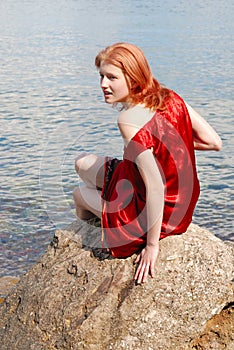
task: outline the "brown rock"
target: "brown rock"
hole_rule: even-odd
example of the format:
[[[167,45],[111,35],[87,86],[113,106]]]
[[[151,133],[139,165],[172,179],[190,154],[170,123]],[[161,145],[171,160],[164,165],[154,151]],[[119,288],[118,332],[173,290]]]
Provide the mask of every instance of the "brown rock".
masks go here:
[[[2,276],[4,277],[0,277],[0,303],[4,301],[4,297],[8,294],[9,294],[11,290],[12,290],[14,286],[19,280],[19,278],[11,276]]]
[[[231,349],[234,344],[231,328],[233,324],[233,315],[231,305],[234,301],[233,292],[233,274],[234,250],[232,245],[227,245],[209,232],[192,224],[185,234],[164,239],[160,243],[160,252],[156,268],[156,277],[147,281],[145,285],[134,285],[133,278],[135,269],[134,256],[127,259],[108,259],[108,254],[104,254],[98,249],[87,248],[99,245],[100,229],[80,222],[70,225],[65,231],[56,231],[53,242],[39,262],[24,275],[16,287],[0,306],[0,333],[2,350],[47,350],[51,349],[94,350],[165,350],[216,349],[213,345],[210,349],[208,341],[214,342],[219,340],[211,337],[215,330],[222,334],[226,349]],[[216,317],[223,317],[219,324]],[[226,328],[220,324],[227,324]]]
[[[192,342],[192,349],[199,350],[204,350],[208,349],[217,350],[224,350],[222,349],[230,350],[234,350],[234,305],[230,303],[230,305],[222,310],[220,314],[214,316],[208,321],[204,330],[200,336]]]

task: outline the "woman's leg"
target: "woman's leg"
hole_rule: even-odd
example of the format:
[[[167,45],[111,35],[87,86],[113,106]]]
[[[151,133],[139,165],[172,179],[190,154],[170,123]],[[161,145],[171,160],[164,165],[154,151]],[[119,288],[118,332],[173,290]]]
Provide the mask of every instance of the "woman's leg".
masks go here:
[[[90,188],[85,185],[80,187],[75,188],[73,192],[73,196],[75,204],[76,209],[76,213],[79,218],[83,220],[87,220],[96,217],[96,216],[101,218],[102,209],[101,196],[101,191],[100,191],[95,188]]]
[[[106,158],[102,156],[98,156],[94,154],[83,153],[77,157],[75,163],[75,167],[76,171],[80,178],[84,181],[87,186],[88,187],[92,187],[90,188],[97,187],[102,188],[103,186],[105,169],[104,171],[104,165]]]
[[[85,185],[79,187],[74,189],[73,195],[76,208],[76,212],[78,217],[83,220],[87,220],[96,216],[101,217],[102,208],[101,199],[101,191],[96,188],[102,189],[103,184],[104,180],[104,167],[105,157],[99,156],[92,154],[83,153],[78,156],[75,163],[75,167],[76,171],[80,178],[84,181]]]

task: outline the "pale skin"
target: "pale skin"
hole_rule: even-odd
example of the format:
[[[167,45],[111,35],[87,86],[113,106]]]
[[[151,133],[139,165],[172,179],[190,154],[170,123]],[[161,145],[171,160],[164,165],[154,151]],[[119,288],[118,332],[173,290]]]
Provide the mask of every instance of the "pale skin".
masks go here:
[[[135,161],[145,184],[146,190],[147,222],[148,226],[146,246],[137,257],[135,262],[138,264],[134,278],[138,284],[146,282],[148,275],[155,278],[155,266],[159,250],[159,239],[161,228],[164,203],[164,188],[162,179],[155,158],[149,149],[138,155]],[[128,96],[129,92],[127,83],[124,74],[120,69],[113,65],[103,62],[100,67],[100,85],[103,91],[105,100],[108,104],[122,103],[125,108],[120,114],[118,118],[118,126],[123,139],[125,147],[139,129],[141,129],[152,117],[155,112],[148,109],[141,105],[128,105]],[[105,157],[98,156],[93,154],[81,154],[76,161],[76,171],[84,182],[84,186],[75,189],[73,194],[76,208],[77,216],[83,219],[88,219],[94,216],[101,217],[102,210],[101,191],[97,187],[101,189],[103,185],[104,173],[104,166]],[[212,150],[219,151],[222,146],[222,142],[220,138],[214,130],[191,106],[186,103],[187,108],[191,119],[194,137],[194,148],[197,150]]]

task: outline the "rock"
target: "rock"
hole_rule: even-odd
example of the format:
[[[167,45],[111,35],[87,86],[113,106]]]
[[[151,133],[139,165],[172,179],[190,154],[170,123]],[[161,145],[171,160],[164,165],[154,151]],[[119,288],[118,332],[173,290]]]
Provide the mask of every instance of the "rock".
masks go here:
[[[213,349],[214,350],[220,350],[224,349],[229,350],[233,350],[234,348],[234,304],[230,305],[222,310],[220,314],[218,314],[213,317],[208,321],[204,330],[198,338],[193,340],[192,345],[192,349],[201,350]]]
[[[109,255],[91,247],[98,246],[101,233],[100,228],[81,222],[72,224],[63,231],[56,231],[52,242],[43,256],[21,279],[14,289],[0,306],[0,326],[1,350],[69,350],[191,350],[226,349],[230,350],[234,348],[233,327],[233,282],[234,250],[233,245],[225,243],[206,230],[192,224],[184,235],[165,238],[160,243],[160,252],[156,267],[156,278],[148,278],[147,284],[137,285],[133,282],[135,256],[125,259],[110,259]],[[210,340],[212,347],[208,346]]]
[[[19,280],[19,278],[18,277],[8,276],[2,276],[4,277],[0,277],[0,303],[4,301],[4,297],[8,294],[9,294],[12,289],[14,286]]]

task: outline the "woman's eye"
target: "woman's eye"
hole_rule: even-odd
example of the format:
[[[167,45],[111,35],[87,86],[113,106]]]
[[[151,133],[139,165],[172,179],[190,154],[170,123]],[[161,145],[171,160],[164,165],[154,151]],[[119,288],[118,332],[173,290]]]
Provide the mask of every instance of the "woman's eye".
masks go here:
[[[116,79],[117,79],[117,77],[113,75],[106,75],[106,78],[112,81]],[[100,74],[100,79],[103,80],[105,76],[104,74]]]

